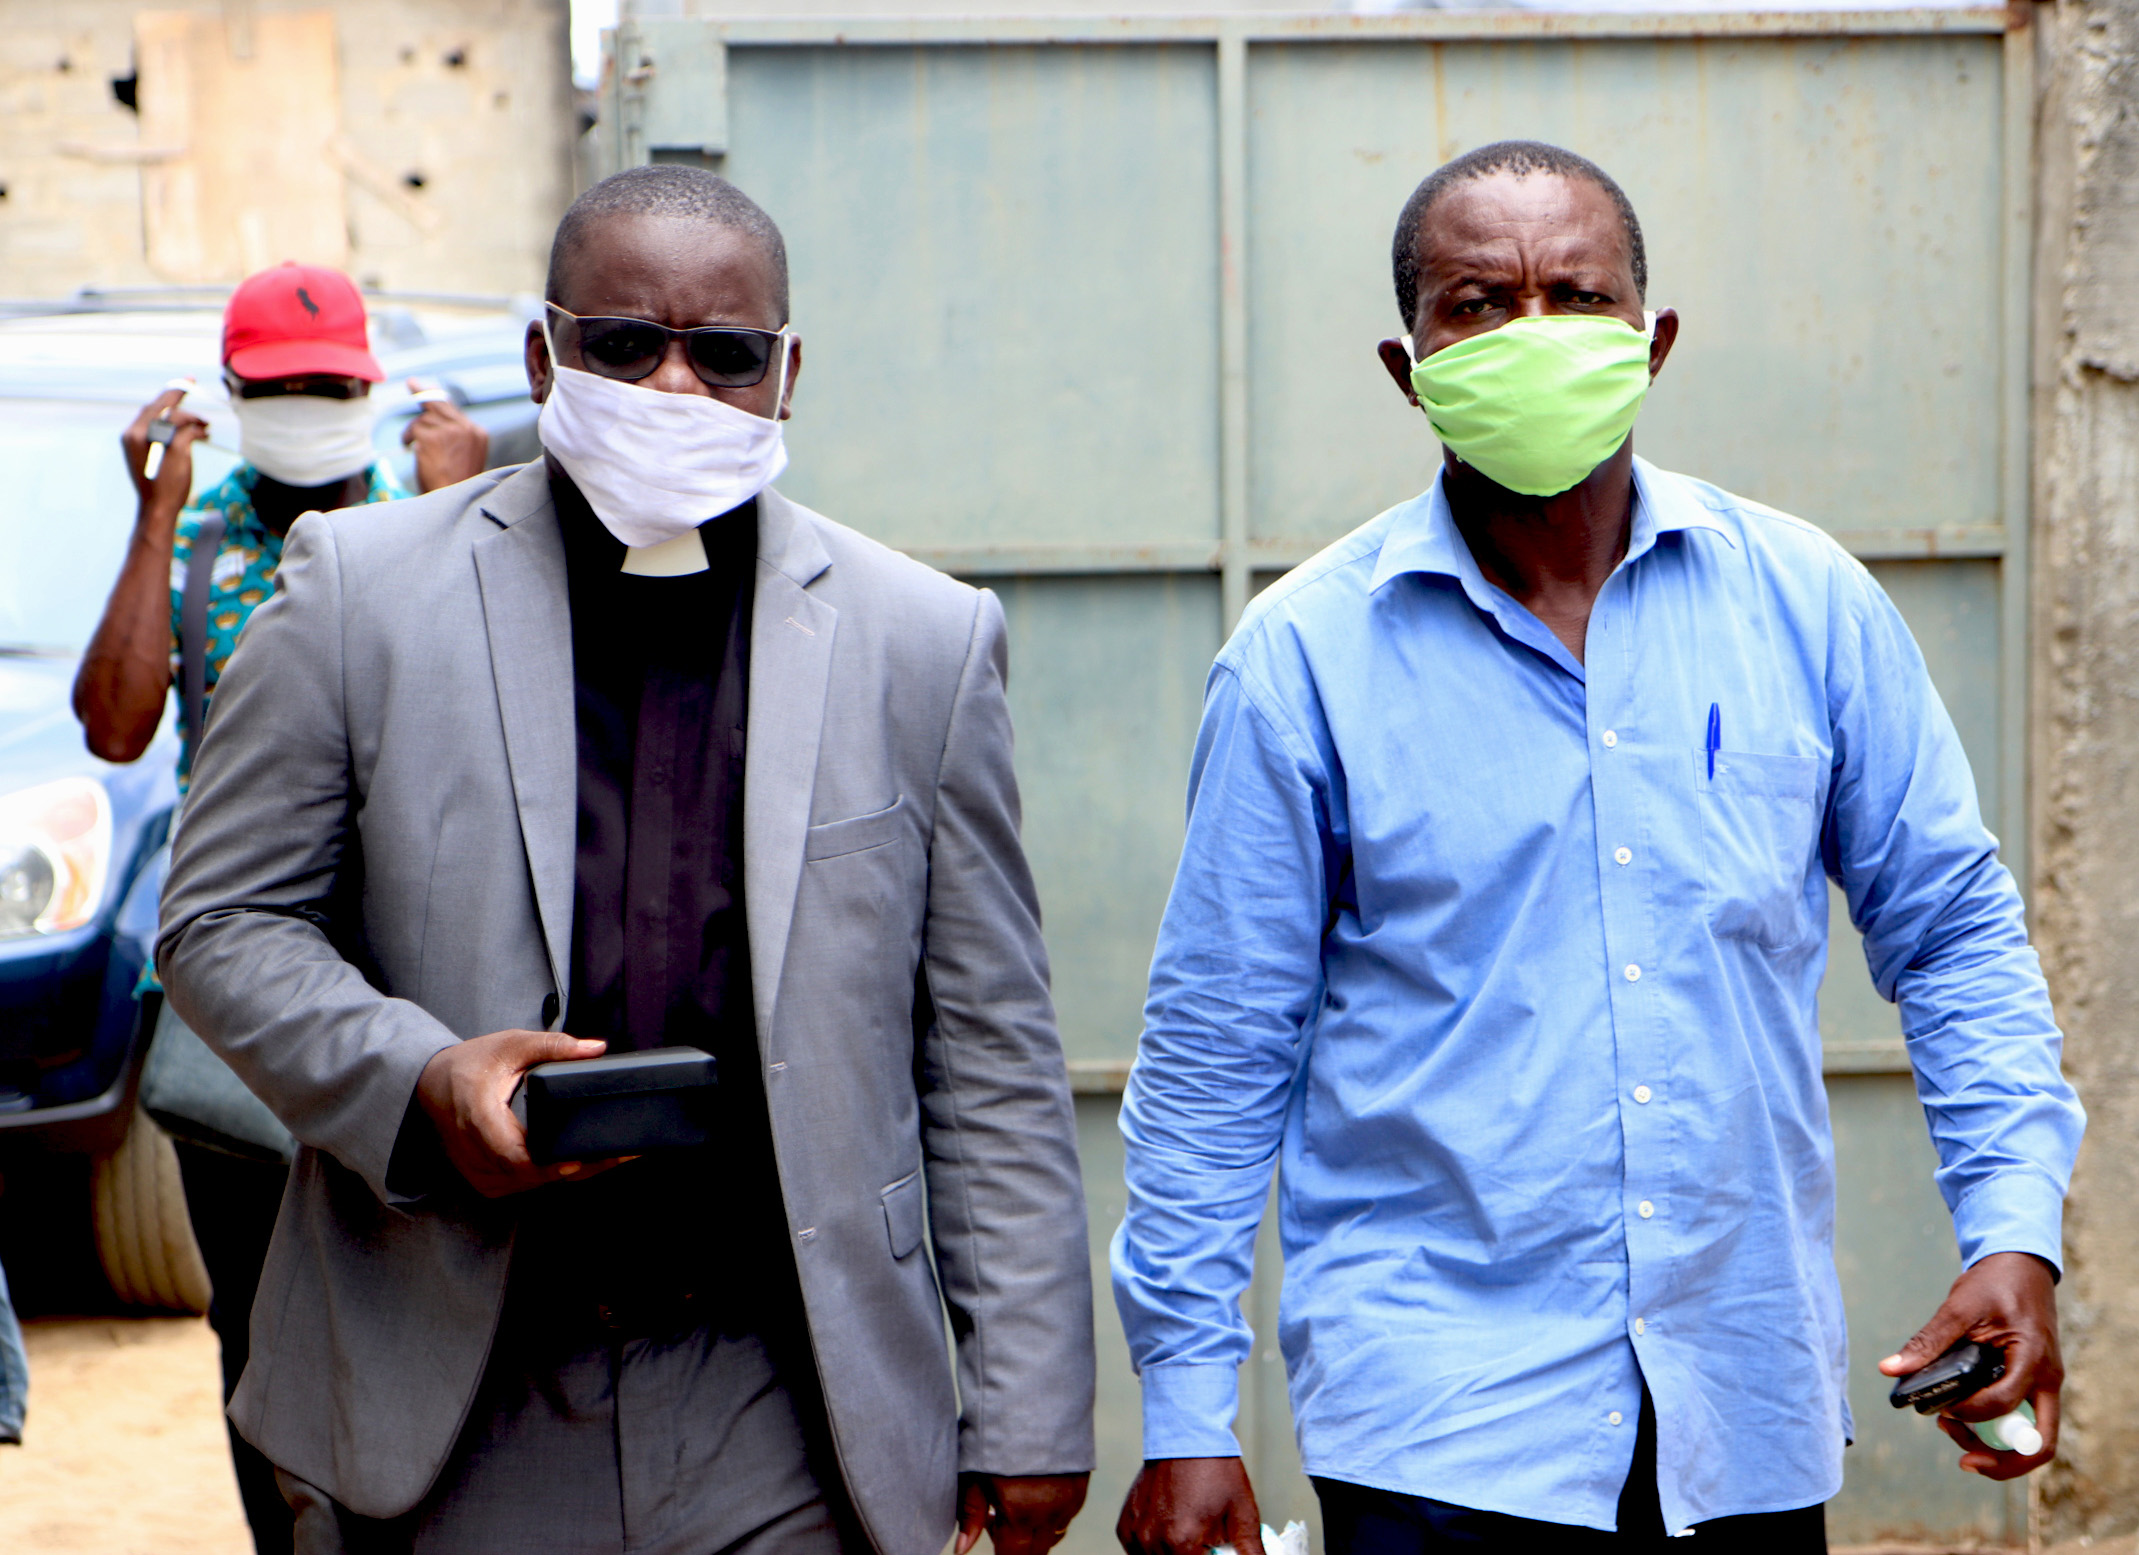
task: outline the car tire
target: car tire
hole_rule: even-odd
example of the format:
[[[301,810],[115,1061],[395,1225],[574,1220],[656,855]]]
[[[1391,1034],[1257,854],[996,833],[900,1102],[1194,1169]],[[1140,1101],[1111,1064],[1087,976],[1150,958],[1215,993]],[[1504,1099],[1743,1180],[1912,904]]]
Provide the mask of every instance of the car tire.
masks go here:
[[[137,1108],[125,1137],[113,1152],[95,1159],[92,1169],[92,1196],[95,1240],[100,1263],[114,1294],[124,1303],[138,1307],[199,1314],[207,1310],[211,1292],[210,1281],[192,1231],[176,1151],[167,1133]]]

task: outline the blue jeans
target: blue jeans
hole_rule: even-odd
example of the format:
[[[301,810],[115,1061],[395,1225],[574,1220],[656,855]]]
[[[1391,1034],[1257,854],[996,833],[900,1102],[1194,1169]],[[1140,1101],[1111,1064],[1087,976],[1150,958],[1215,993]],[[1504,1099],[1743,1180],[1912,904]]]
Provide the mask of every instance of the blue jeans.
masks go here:
[[[20,1326],[9,1298],[4,1269],[0,1269],[0,1443],[19,1444],[22,1439],[29,1379],[27,1361]]]

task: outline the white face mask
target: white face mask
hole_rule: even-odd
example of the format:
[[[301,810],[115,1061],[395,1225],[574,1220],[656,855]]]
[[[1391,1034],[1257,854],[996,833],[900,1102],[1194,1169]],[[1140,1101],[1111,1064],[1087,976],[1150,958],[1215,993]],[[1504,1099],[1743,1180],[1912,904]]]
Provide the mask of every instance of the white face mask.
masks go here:
[[[657,390],[559,365],[552,346],[552,382],[538,420],[541,443],[571,477],[605,527],[629,548],[649,547],[668,542],[759,494],[785,471],[788,461],[780,420],[757,417],[722,400],[702,395]],[[790,354],[788,334],[783,330],[778,344],[780,373],[776,407],[784,400]]]
[[[241,456],[273,479],[295,487],[318,487],[343,479],[367,469],[377,456],[371,440],[376,418],[369,396],[346,400],[298,394],[232,400],[240,425]]]

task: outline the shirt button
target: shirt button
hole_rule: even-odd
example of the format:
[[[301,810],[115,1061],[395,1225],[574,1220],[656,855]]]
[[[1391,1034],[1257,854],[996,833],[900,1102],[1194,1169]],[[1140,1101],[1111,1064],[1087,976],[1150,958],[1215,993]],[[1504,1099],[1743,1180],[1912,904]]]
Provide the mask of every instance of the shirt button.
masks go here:
[[[1618,1411],[1613,1411],[1608,1414],[1608,1421],[1610,1425],[1617,1426],[1623,1422],[1623,1415]]]
[[[1645,1085],[1638,1085],[1634,1088],[1633,1096],[1637,1103],[1646,1104],[1652,1099],[1652,1090]]]
[[[1645,1319],[1637,1317],[1634,1322],[1634,1330],[1637,1337],[1645,1335],[1646,1329]]]
[[[798,1239],[805,1242],[814,1240],[818,1233],[816,1227],[804,1227],[798,1233]]]
[[[1638,981],[1641,975],[1641,970],[1637,964],[1628,964],[1625,969],[1624,974],[1627,981],[1632,982]]]
[[[1622,846],[1615,850],[1613,857],[1616,863],[1623,866],[1629,864],[1633,856],[1629,848]]]
[[[1615,731],[1607,729],[1601,734],[1602,743],[1608,748],[1614,748],[1618,742],[1618,737]]]
[[[1643,1200],[1637,1206],[1639,1216],[1645,1220],[1654,1217],[1654,1206],[1651,1201]]]

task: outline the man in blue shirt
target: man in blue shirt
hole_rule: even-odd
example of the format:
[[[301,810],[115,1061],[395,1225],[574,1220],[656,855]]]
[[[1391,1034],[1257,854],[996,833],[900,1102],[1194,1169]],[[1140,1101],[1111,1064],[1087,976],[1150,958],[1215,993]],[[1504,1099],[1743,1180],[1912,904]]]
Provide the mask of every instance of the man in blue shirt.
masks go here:
[[[1196,1555],[1220,1543],[1259,1553],[1258,1514],[1230,1427],[1251,1338],[1238,1309],[1274,1164],[1286,1262],[1280,1330],[1304,1461],[1322,1499],[1330,1555],[1402,1555],[1449,1546],[1631,1549],[1694,1528],[1734,1550],[1820,1550],[1849,1432],[1842,1302],[1833,1260],[1833,1157],[1814,1001],[1826,959],[1826,877],[1843,886],[1879,991],[1898,1003],[1966,1269],[1933,1319],[1882,1371],[1914,1371],[1965,1334],[2005,1349],[2007,1376],[1953,1413],[1984,1420],[2031,1400],[2046,1442],[2037,1456],[1990,1450],[1949,1418],[1963,1468],[2005,1479],[2054,1451],[2060,1371],[2054,1302],[2063,1197],[2083,1124],[2015,886],[1981,820],[1969,765],[1904,623],[1867,571],[1815,527],[1635,459],[1628,430],[1679,322],[1642,311],[1646,266],[1635,213],[1607,174],[1558,148],[1513,141],[1473,151],[1423,182],[1399,222],[1394,267],[1406,338],[1382,343],[1382,360],[1446,445],[1436,484],[1328,549],[1257,599],[1212,671],[1193,769],[1188,835],[1155,957],[1145,1028],[1124,1108],[1129,1209],[1112,1251],[1115,1292],[1143,1384],[1146,1461],[1117,1529],[1131,1555]]]

